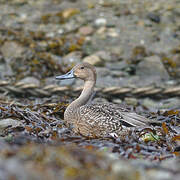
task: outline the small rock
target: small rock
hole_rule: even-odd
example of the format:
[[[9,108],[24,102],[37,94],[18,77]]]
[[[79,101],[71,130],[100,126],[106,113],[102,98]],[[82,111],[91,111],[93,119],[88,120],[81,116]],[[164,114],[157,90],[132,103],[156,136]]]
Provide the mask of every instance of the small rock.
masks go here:
[[[89,35],[93,33],[94,29],[90,26],[84,26],[79,29],[79,33],[86,36],[87,35]]]
[[[120,45],[116,45],[118,46],[112,46],[110,49],[110,51],[113,55],[114,53],[117,57],[121,57],[123,55],[124,51],[123,47]]]
[[[147,174],[149,178],[150,179],[165,180],[170,180],[175,178],[172,178],[172,173],[171,175],[170,171],[158,170],[154,169],[150,169]]]
[[[4,137],[0,137],[0,150],[2,153],[2,150],[7,149],[9,149],[9,146],[5,140],[5,138]],[[0,175],[1,175],[1,174],[0,173]]]
[[[54,76],[53,77],[49,77],[45,78],[45,82],[43,83],[46,85],[50,85],[58,83],[56,82],[60,82],[61,81],[57,81]],[[58,75],[58,74],[57,73],[57,75]]]
[[[122,100],[120,99],[113,99],[113,101],[112,102],[117,104],[121,104],[122,102]]]
[[[107,62],[106,67],[109,67],[107,68],[113,71],[116,70],[114,71],[118,71],[123,70],[123,71],[130,68],[129,64],[125,61],[119,61],[121,62],[113,63],[108,63]]]
[[[111,55],[110,52],[104,51],[99,51],[94,54],[98,56],[105,61],[109,61],[110,63],[111,59]]]
[[[2,170],[3,168],[3,172],[1,169],[0,174],[1,179],[2,179],[6,180],[11,178],[13,173],[13,177],[15,177],[17,179],[22,179],[20,180],[24,179],[28,180],[37,178],[37,177],[36,173],[31,173],[26,166],[27,165],[22,164],[22,162],[16,157],[12,157],[14,158],[6,158],[8,159],[1,158],[0,161],[0,166]]]
[[[111,74],[111,76],[116,78],[123,77],[127,76],[128,74],[126,72],[122,71],[112,71]]]
[[[5,58],[3,58],[0,54],[0,79],[2,79],[6,76],[12,76],[13,74],[12,67],[11,69],[10,63],[6,62],[5,63]]]
[[[103,66],[104,64],[104,62],[99,56],[95,55],[90,55],[92,56],[88,56],[83,59],[83,62],[86,62],[95,66]]]
[[[113,37],[114,37],[114,38],[119,36],[119,34],[115,28],[109,28],[107,34],[108,36]]]
[[[137,168],[136,168],[129,163],[121,160],[121,161],[120,160],[116,161],[116,162],[112,164],[112,170],[114,173],[118,175],[119,179],[126,179],[128,180],[141,179],[140,176],[140,172],[138,172]],[[137,177],[139,178],[134,178]]]
[[[78,51],[74,51],[68,54],[62,58],[62,63],[63,65],[67,65],[71,67],[73,65],[77,64],[81,62],[82,54],[82,52]]]
[[[46,54],[54,61],[55,61],[56,64],[63,65],[61,64],[62,62],[62,57],[54,54],[48,53]]]
[[[166,99],[159,102],[158,100],[158,102],[148,98],[146,98],[142,101],[142,105],[149,108],[150,109],[164,109],[162,110],[171,109],[175,109],[179,107],[180,105],[179,99],[177,98],[170,98],[166,100]]]
[[[29,76],[30,77],[25,77],[25,78],[19,81],[20,82],[27,84],[31,84],[30,83],[34,84],[38,86],[40,86],[40,82],[37,78]]]
[[[145,78],[148,79],[150,77],[154,77],[154,78],[156,81],[161,80],[166,80],[166,82],[169,78],[169,75],[162,62],[161,63],[161,59],[157,56],[153,56],[145,58],[145,60],[140,62],[137,66],[136,70],[136,74],[143,78],[144,80]]]
[[[103,78],[111,74],[111,72],[108,68],[102,67],[97,67],[96,70],[98,78],[100,77],[104,77]]]
[[[173,158],[165,160],[162,162],[162,167],[165,168],[169,168],[174,171],[179,171],[180,169],[180,162],[177,160],[179,159]]]
[[[95,20],[95,25],[98,26],[105,26],[107,24],[107,20],[104,18],[99,18]]]
[[[59,34],[63,34],[64,33],[64,29],[60,29],[57,31]]]
[[[9,118],[6,119],[4,119],[0,120],[0,129],[3,129],[8,127],[9,126],[15,127],[20,126],[23,124],[19,121]]]
[[[80,13],[80,10],[75,8],[68,8],[64,10],[63,9],[62,16],[62,17],[66,19],[72,17],[72,16],[77,14]]]
[[[16,42],[12,41],[8,41],[4,43],[0,49],[0,50],[4,57],[8,58],[12,58],[12,57],[14,58],[21,57],[23,52],[25,51],[24,47],[23,47],[19,44]]]
[[[160,23],[161,19],[160,20],[160,15],[155,13],[149,13],[147,16],[147,18],[156,23]]]
[[[108,103],[108,100],[104,98],[94,98],[93,101],[93,103]]]
[[[164,54],[166,55],[172,53],[173,50],[179,46],[179,39],[173,37],[173,33],[174,33],[172,29],[168,27],[167,27],[163,29],[157,36],[159,40],[154,42],[154,43],[149,44],[149,45],[147,48],[149,49],[147,50],[153,52],[153,54]]]
[[[138,102],[137,99],[129,97],[126,97],[125,100],[126,104],[129,105],[137,106]]]
[[[103,38],[105,35],[105,33],[107,29],[106,27],[101,27],[95,32],[98,34],[102,36]]]
[[[150,109],[156,109],[158,107],[157,102],[156,102],[153,100],[149,98],[145,98],[142,102],[142,105]]]

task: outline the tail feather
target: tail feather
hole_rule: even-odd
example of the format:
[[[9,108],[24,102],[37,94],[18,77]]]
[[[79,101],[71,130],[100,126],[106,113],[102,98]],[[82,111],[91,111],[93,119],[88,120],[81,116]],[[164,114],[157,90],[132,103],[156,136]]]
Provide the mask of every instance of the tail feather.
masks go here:
[[[145,126],[149,125],[153,123],[155,123],[155,121],[152,121],[147,118],[142,116],[135,113],[127,112],[122,112],[123,119],[122,120],[126,125],[135,127],[138,126]]]

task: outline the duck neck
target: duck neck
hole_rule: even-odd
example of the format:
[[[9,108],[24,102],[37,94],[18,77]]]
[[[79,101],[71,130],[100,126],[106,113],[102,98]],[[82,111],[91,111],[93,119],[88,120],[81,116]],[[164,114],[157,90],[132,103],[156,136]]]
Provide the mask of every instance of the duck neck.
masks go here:
[[[95,84],[95,81],[89,80],[87,82],[86,80],[84,86],[83,90],[78,98],[69,105],[69,109],[71,107],[77,108],[84,105],[88,102],[91,97],[92,96]]]

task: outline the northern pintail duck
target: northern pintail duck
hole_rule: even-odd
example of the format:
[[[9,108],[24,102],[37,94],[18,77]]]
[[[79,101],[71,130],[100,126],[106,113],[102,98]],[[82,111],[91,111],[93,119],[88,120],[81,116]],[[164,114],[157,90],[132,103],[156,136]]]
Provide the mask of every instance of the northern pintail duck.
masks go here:
[[[75,133],[78,133],[84,136],[91,137],[103,137],[108,136],[113,134],[117,135],[121,135],[121,133],[124,129],[124,127],[130,127],[145,126],[152,122],[150,120],[131,111],[127,108],[123,106],[115,104],[109,103],[98,103],[88,102],[92,95],[96,82],[96,72],[95,67],[87,63],[82,63],[77,65],[70,71],[64,75],[57,76],[56,79],[61,80],[76,78],[80,78],[80,79],[84,80],[84,87],[79,97],[70,104],[66,109],[64,115],[64,119],[67,125],[73,125],[73,129]]]

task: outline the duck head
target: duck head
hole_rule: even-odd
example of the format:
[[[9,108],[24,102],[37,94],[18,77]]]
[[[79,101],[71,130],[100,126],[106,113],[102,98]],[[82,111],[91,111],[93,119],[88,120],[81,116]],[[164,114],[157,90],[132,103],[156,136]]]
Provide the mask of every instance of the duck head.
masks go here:
[[[80,64],[79,64],[72,68],[70,71],[63,75],[57,76],[56,77],[57,80],[64,80],[68,79],[77,78],[81,79],[85,81],[96,81],[96,72],[95,67],[88,63],[82,63]]]

